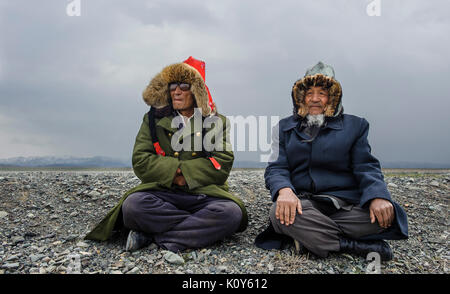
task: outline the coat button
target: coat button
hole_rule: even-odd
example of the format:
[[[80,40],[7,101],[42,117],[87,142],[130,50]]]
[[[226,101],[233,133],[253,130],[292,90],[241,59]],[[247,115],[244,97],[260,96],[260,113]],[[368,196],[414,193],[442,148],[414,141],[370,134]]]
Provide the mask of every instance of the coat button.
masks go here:
[[[168,136],[171,137],[172,135],[172,133],[168,133]]]
[[[177,157],[179,156],[179,152],[174,152],[174,156]]]
[[[201,136],[201,132],[197,132],[196,135],[197,136],[199,136],[197,137]]]
[[[191,156],[192,155],[194,157],[198,154],[196,152],[192,152]]]

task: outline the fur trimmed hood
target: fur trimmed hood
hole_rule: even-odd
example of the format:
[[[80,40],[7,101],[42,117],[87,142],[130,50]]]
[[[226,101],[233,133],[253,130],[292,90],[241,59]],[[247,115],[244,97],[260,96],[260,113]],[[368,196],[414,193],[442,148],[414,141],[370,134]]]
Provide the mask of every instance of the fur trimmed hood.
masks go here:
[[[335,78],[334,69],[330,66],[320,62],[308,70],[307,70],[304,77],[296,81],[293,86],[291,95],[292,97],[294,108],[294,113],[303,118],[308,114],[308,110],[305,104],[304,104],[306,92],[310,87],[319,86],[328,90],[329,98],[328,104],[324,113],[326,117],[335,117],[343,113],[342,98],[342,88],[339,82]]]
[[[150,106],[160,109],[171,104],[170,94],[168,86],[170,82],[183,82],[191,84],[191,90],[198,108],[200,108],[204,117],[214,115],[218,112],[217,111],[214,102],[213,103],[208,89],[205,83],[204,76],[205,67],[204,66],[204,62],[202,62],[191,57],[184,62],[174,64],[167,66],[151,80],[149,84],[143,92],[143,100]]]

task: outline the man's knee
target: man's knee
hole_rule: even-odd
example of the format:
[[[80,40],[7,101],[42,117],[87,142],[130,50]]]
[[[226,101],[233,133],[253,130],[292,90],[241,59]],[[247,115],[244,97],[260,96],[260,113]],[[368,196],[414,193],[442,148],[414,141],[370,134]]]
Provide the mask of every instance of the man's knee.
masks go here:
[[[144,202],[148,205],[149,197],[149,193],[145,192],[136,192],[129,195],[124,201],[121,206],[124,224],[127,227],[134,227],[138,221],[138,220],[142,215],[145,207]]]
[[[206,208],[212,213],[216,214],[217,218],[228,227],[233,228],[238,228],[241,222],[242,218],[242,211],[238,204],[231,200],[229,201],[216,201],[210,204]]]
[[[139,209],[139,207],[143,207],[140,204],[142,200],[143,195],[139,192],[130,195],[125,199],[122,205],[122,211],[124,215],[125,216],[132,215],[136,213]]]

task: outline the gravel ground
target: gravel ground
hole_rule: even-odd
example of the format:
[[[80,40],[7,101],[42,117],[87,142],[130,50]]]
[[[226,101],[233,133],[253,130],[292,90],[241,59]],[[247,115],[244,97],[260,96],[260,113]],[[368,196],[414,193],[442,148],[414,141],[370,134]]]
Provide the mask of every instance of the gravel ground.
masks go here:
[[[263,169],[232,170],[229,180],[231,192],[243,199],[249,211],[249,225],[247,230],[206,248],[186,251],[177,256],[158,248],[155,244],[131,254],[123,250],[126,237],[117,235],[108,242],[87,241],[82,239],[105,215],[116,203],[125,191],[139,184],[138,178],[130,171],[0,171],[0,274],[19,273],[66,273],[76,271],[79,264],[80,273],[95,273],[118,274],[122,273],[253,274],[286,274],[317,273],[326,274],[365,273],[369,263],[365,258],[346,254],[332,254],[326,259],[320,259],[310,254],[294,255],[293,249],[265,251],[254,246],[254,237],[266,227],[271,200],[268,192],[264,186]],[[450,174],[449,170],[397,172],[390,170],[385,172],[385,178],[394,200],[404,207],[408,215],[410,239],[400,241],[388,241],[394,251],[394,260],[381,263],[381,273],[448,273],[449,248],[448,243],[448,206]]]

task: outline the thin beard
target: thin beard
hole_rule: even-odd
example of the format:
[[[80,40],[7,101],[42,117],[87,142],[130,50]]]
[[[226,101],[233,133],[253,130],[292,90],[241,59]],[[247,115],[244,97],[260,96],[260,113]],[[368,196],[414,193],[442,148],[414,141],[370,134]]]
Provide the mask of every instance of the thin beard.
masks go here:
[[[306,118],[307,118],[307,125],[310,126],[317,126],[319,127],[323,125],[324,123],[324,114],[310,115],[309,113]]]

